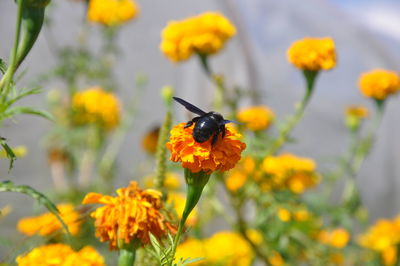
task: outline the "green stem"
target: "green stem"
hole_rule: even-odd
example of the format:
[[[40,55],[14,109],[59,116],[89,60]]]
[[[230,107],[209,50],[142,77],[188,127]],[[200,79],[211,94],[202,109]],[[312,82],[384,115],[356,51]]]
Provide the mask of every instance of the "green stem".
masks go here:
[[[20,37],[21,27],[22,15],[24,7],[25,1],[26,0],[18,0],[17,2],[18,6],[17,13],[16,24],[15,39],[13,47],[10,56],[10,62],[9,67],[8,67],[6,72],[0,81],[0,92],[2,95],[2,100],[3,102],[6,96],[7,98],[7,96],[12,78],[15,72],[17,67],[17,63],[16,59],[17,55],[17,51]]]
[[[276,140],[272,143],[270,147],[267,151],[267,155],[276,154],[287,141],[291,132],[301,119],[303,116],[306,107],[311,97],[318,72],[316,71],[311,71],[305,70],[303,73],[306,80],[306,91],[300,103],[296,107],[295,112],[293,116],[289,118],[280,131],[280,133]]]
[[[136,254],[136,249],[134,248],[128,249],[130,248],[123,248],[119,250],[118,266],[130,266],[134,265]]]
[[[164,197],[166,197],[166,191],[164,186],[165,182],[166,170],[166,159],[167,153],[166,144],[171,126],[172,120],[172,114],[170,110],[168,110],[165,116],[164,122],[161,128],[157,143],[156,156],[156,168],[155,187],[163,193]]]
[[[193,209],[197,204],[200,198],[204,188],[210,178],[210,174],[201,171],[197,173],[193,173],[188,169],[185,168],[185,178],[187,185],[187,194],[185,206],[178,228],[176,236],[175,236],[172,250],[172,254],[170,264],[172,266],[174,260],[177,247],[180,241],[185,223],[189,215]]]

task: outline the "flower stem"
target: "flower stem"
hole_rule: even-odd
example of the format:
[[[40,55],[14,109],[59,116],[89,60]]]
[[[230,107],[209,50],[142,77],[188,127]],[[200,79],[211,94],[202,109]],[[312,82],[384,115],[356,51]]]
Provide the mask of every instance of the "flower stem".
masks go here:
[[[289,135],[294,128],[303,116],[306,107],[309,101],[312,94],[315,82],[318,72],[316,71],[311,71],[305,70],[303,73],[306,80],[306,91],[301,102],[297,106],[294,115],[289,118],[280,131],[279,135],[271,145],[267,151],[267,155],[272,155],[279,151],[284,144],[288,141]]]
[[[7,96],[12,78],[15,72],[17,67],[17,63],[16,59],[17,55],[17,51],[20,37],[21,27],[22,15],[25,3],[25,0],[18,0],[17,3],[18,7],[17,12],[16,27],[14,44],[10,55],[10,62],[6,72],[0,81],[0,92],[2,95],[2,101],[5,101],[4,100]]]
[[[134,248],[128,249],[130,248],[123,248],[119,250],[118,266],[130,266],[134,265],[136,254],[136,249]]]
[[[174,239],[171,258],[170,262],[170,266],[172,266],[174,259],[177,247],[180,241],[185,223],[189,215],[193,209],[197,204],[201,196],[202,192],[210,177],[210,174],[201,171],[197,173],[193,173],[188,169],[185,168],[185,178],[187,185],[187,193],[185,207],[178,228],[177,233]]]

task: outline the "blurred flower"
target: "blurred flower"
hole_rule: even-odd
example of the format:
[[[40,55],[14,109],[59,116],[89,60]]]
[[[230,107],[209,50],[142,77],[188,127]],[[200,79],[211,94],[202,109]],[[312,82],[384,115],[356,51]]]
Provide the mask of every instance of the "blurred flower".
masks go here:
[[[171,135],[170,140],[167,144],[167,148],[171,151],[171,156],[170,160],[174,162],[181,162],[182,167],[190,170],[191,172],[196,173],[202,171],[208,173],[215,171],[219,171],[224,172],[234,167],[241,157],[241,153],[247,145],[239,140],[241,135],[235,132],[232,126],[226,124],[226,133],[224,138],[219,137],[218,141],[213,145],[211,143],[211,138],[205,142],[201,143],[196,142],[192,135],[194,125],[185,129],[184,127],[187,123],[180,123],[171,130]]]
[[[316,172],[316,167],[315,163],[312,159],[300,157],[287,153],[285,153],[278,156],[269,156],[264,159],[262,166],[263,171],[269,176],[269,178],[262,180],[263,183],[270,182],[269,187],[277,189],[289,189],[295,193],[303,193],[305,189],[315,186],[320,181]]]
[[[90,0],[87,13],[87,17],[89,21],[99,23],[108,26],[113,26],[117,25],[122,24],[130,20],[136,16],[138,12],[138,8],[136,4],[133,0]]]
[[[167,202],[174,205],[173,206],[177,214],[179,219],[183,218],[182,217],[182,215],[185,205],[186,201],[186,197],[185,194],[181,193],[168,193],[168,194]],[[198,219],[197,209],[195,208],[194,208],[189,215],[186,221],[186,224],[190,226],[194,226],[196,223]]]
[[[330,255],[329,260],[333,265],[344,265],[344,258],[343,254],[339,253],[334,253]]]
[[[188,59],[193,53],[197,53],[201,55],[208,55],[217,53],[221,49],[223,48],[225,42],[235,34],[236,30],[229,20],[219,13],[213,12],[207,12],[197,16],[188,18],[181,21],[172,21],[162,30],[162,41],[160,47],[161,51],[172,61],[176,62]]]
[[[286,222],[290,221],[291,219],[291,214],[287,209],[283,208],[279,208],[278,211],[278,217],[281,221]]]
[[[97,124],[102,127],[106,129],[110,130],[114,128],[119,124],[120,120],[120,104],[118,100],[112,93],[104,91],[101,87],[94,87],[83,91],[75,93],[72,100],[72,106],[74,113],[74,122],[79,125],[84,124]]]
[[[331,231],[322,230],[319,235],[318,238],[320,242],[331,246],[337,248],[342,248],[346,246],[350,238],[349,232],[342,228],[338,228]]]
[[[165,177],[163,186],[167,189],[172,190],[176,190],[180,188],[181,186],[181,184],[179,180],[179,175],[178,175],[175,173],[171,172],[167,172]],[[143,181],[145,188],[154,188],[155,186],[155,177],[153,176],[148,176],[144,178]]]
[[[250,246],[241,236],[236,233],[230,232],[218,232],[211,237],[205,241],[206,255],[207,263],[214,265],[223,265],[240,266],[244,266],[251,265],[254,255]]]
[[[194,263],[189,264],[192,266],[197,265],[205,265],[206,253],[204,244],[202,240],[195,239],[191,238],[189,238],[178,246],[176,251],[175,258],[175,263],[178,263],[182,258],[182,260],[190,258],[192,259],[197,258],[204,258],[204,259]]]
[[[362,74],[359,79],[359,87],[362,94],[366,97],[373,98],[377,100],[385,100],[389,96],[396,93],[400,90],[400,78],[396,72],[382,69],[377,69]]]
[[[247,229],[246,232],[247,237],[255,244],[258,245],[262,243],[263,239],[263,237],[260,232],[254,229]]]
[[[336,58],[335,43],[331,38],[327,37],[325,38],[306,38],[297,41],[292,44],[287,53],[289,62],[293,64],[296,67],[302,70],[315,71],[332,69],[336,64]]]
[[[146,133],[142,138],[141,145],[144,151],[148,152],[149,154],[154,155],[156,152],[160,128],[159,126],[158,126],[147,132]]]
[[[31,236],[37,234],[41,236],[49,236],[63,228],[56,216],[49,212],[38,216],[24,218],[19,221],[17,225],[17,230],[26,235]],[[79,231],[81,223],[80,219],[80,215],[74,208],[73,204],[61,204],[56,206],[60,212],[61,217],[67,226],[69,230],[72,235],[77,235]]]
[[[280,253],[276,251],[274,251],[271,253],[273,254],[268,257],[268,259],[269,263],[273,266],[280,266],[284,265],[284,261]]]
[[[49,164],[56,163],[63,163],[67,162],[70,158],[70,156],[67,151],[63,150],[64,149],[57,148],[53,147],[55,148],[50,148],[47,153],[47,157]]]
[[[311,217],[311,215],[309,211],[305,209],[300,209],[302,210],[298,210],[293,213],[294,219],[295,220],[301,222],[309,220]]]
[[[162,207],[161,196],[161,192],[155,190],[149,189],[143,191],[139,189],[136,182],[132,181],[128,187],[118,189],[116,197],[94,193],[87,194],[83,200],[83,204],[90,204],[94,203],[105,204],[105,206],[100,207],[91,213],[91,217],[95,219],[96,235],[102,242],[109,241],[110,249],[117,249],[118,239],[127,244],[134,240],[138,239],[144,244],[149,243],[149,232],[158,238],[166,235],[170,225],[160,211]]]
[[[226,186],[230,191],[234,192],[243,187],[247,180],[248,176],[252,174],[254,172],[255,166],[255,162],[253,158],[249,156],[248,156],[241,159],[236,167],[228,172],[228,174],[225,179]]]
[[[12,209],[13,208],[9,205],[6,205],[0,208],[0,220],[5,217],[9,214],[11,213]]]
[[[20,158],[25,157],[28,151],[26,147],[27,146],[15,146],[17,147],[13,147],[12,150],[16,156]],[[6,158],[7,156],[7,154],[5,150],[1,150],[0,153],[0,158]]]
[[[74,266],[78,265],[87,266],[105,266],[104,258],[91,246],[86,246],[76,253],[70,246],[63,244],[50,244],[48,245],[40,246],[33,249],[28,253],[17,257],[16,260],[18,266],[31,266],[35,265],[46,266]]]
[[[385,219],[379,219],[376,224],[372,226],[369,230],[360,237],[360,244],[365,247],[378,251],[382,251],[390,247],[399,243],[400,241],[400,230],[399,225],[389,220]]]
[[[397,247],[395,246],[391,246],[382,251],[381,255],[382,259],[384,265],[389,266],[396,265],[398,255],[397,254]]]
[[[192,265],[212,265],[247,266],[251,265],[254,255],[250,246],[241,236],[236,233],[230,232],[219,232],[204,240],[189,239],[178,246],[176,256],[177,259],[184,258],[182,259],[193,258],[204,258],[204,259]]]
[[[250,107],[242,109],[238,112],[237,117],[238,121],[245,124],[246,128],[247,128],[253,131],[263,130],[269,128],[275,116],[271,109],[265,106],[252,106],[254,107]]]
[[[351,130],[357,130],[360,126],[362,119],[363,119],[367,118],[369,114],[367,108],[361,105],[351,105],[353,106],[348,106],[345,110],[345,122],[347,127]]]

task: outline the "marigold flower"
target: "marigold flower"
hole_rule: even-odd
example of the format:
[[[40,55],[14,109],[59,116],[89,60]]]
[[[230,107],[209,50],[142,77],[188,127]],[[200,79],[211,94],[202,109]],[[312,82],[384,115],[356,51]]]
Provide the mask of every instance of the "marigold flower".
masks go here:
[[[52,213],[48,212],[38,216],[24,218],[19,221],[17,225],[17,230],[26,235],[31,236],[37,234],[41,236],[49,236],[53,234],[63,228],[62,225],[56,217]],[[77,235],[79,231],[81,222],[80,219],[80,214],[74,210],[74,206],[71,204],[61,204],[57,206],[61,217],[67,226],[69,230],[72,235]]]
[[[167,172],[165,176],[164,182],[163,186],[167,189],[172,190],[176,190],[180,188],[181,186],[180,178],[178,174],[171,172]],[[143,183],[145,188],[154,188],[155,186],[155,177],[153,176],[148,176],[143,179]]]
[[[144,244],[149,243],[149,232],[157,237],[161,237],[167,234],[168,229],[170,225],[160,211],[162,207],[161,192],[151,189],[147,189],[143,191],[139,189],[136,182],[132,181],[128,187],[118,189],[116,197],[94,193],[87,194],[83,200],[83,204],[90,204],[95,203],[104,204],[104,206],[97,208],[90,216],[95,219],[96,235],[102,242],[109,241],[110,249],[117,249],[118,240],[121,240],[128,245],[133,240],[138,239]]]
[[[251,107],[245,108],[238,112],[237,117],[238,121],[244,123],[246,127],[247,128],[254,131],[263,130],[269,128],[275,116],[271,109],[265,106],[255,106]]]
[[[179,219],[181,219],[184,208],[185,207],[186,199],[185,195],[182,193],[168,193],[168,194],[167,202],[174,205],[173,206],[177,214]],[[186,221],[186,224],[190,226],[194,226],[196,223],[198,219],[197,209],[195,208],[194,208],[189,215]]]
[[[281,221],[285,222],[289,222],[291,219],[291,215],[290,211],[284,208],[279,208],[278,211],[278,217]]]
[[[133,0],[90,0],[87,13],[87,18],[89,21],[99,23],[108,26],[113,26],[122,24],[130,20],[135,17],[138,13],[138,8],[136,4]]]
[[[190,264],[191,266],[200,265],[206,265],[206,252],[205,247],[203,241],[197,239],[189,238],[178,246],[175,255],[175,263],[178,263],[182,258],[182,260],[190,258],[192,259],[197,258],[204,258],[204,259],[194,263]]]
[[[400,223],[396,221],[398,218],[394,219],[396,220],[382,219],[378,220],[373,226],[371,226],[367,232],[360,236],[359,241],[360,245],[367,248],[380,252],[382,252],[387,249],[400,243]]]
[[[225,180],[226,185],[227,189],[233,192],[234,192],[243,187],[246,182],[248,178],[248,176],[252,174],[255,168],[255,162],[253,158],[248,156],[241,159],[236,167],[230,171],[229,172]]]
[[[382,69],[377,69],[362,74],[359,79],[359,87],[362,94],[366,97],[373,98],[377,100],[385,100],[389,96],[396,93],[400,90],[400,78],[396,72]]]
[[[280,253],[276,251],[274,251],[271,253],[273,254],[268,257],[268,259],[269,263],[273,266],[280,266],[284,265],[285,262],[284,261]]]
[[[346,116],[353,116],[361,119],[362,118],[367,118],[369,114],[368,110],[365,106],[359,105],[351,105],[346,108],[345,111]]]
[[[316,165],[314,161],[308,158],[298,157],[289,153],[285,153],[278,156],[269,156],[264,159],[262,166],[263,171],[270,177],[265,180],[262,180],[262,184],[268,181],[270,182],[269,187],[277,189],[283,189],[287,188],[296,193],[303,193],[305,189],[315,186],[319,181],[318,175],[316,173]]]
[[[214,54],[221,50],[228,39],[235,35],[236,30],[229,20],[219,13],[215,12],[207,12],[197,16],[188,18],[181,21],[172,21],[162,30],[162,41],[160,47],[161,51],[172,61],[176,62],[188,59],[194,52],[202,55],[207,55]]]
[[[105,266],[104,258],[91,246],[86,246],[76,253],[70,246],[63,244],[50,244],[34,248],[29,253],[22,255],[18,256],[16,259],[18,266],[30,266],[34,265],[49,266],[73,266],[77,265],[92,266]]]
[[[349,233],[344,229],[342,228],[338,228],[331,231],[322,230],[319,235],[318,238],[320,242],[331,246],[337,248],[342,248],[346,246],[350,238],[350,237]]]
[[[94,87],[88,89],[84,91],[78,92],[73,96],[72,103],[72,107],[75,113],[74,120],[75,123],[80,125],[83,124],[97,124],[102,127],[106,129],[110,130],[114,128],[119,124],[120,118],[120,104],[117,98],[111,93],[105,91],[99,87]]]
[[[336,58],[335,43],[331,38],[327,37],[325,38],[305,38],[301,40],[294,42],[288,50],[287,54],[289,62],[293,64],[296,67],[302,70],[315,71],[332,69],[336,64]]]
[[[381,255],[383,264],[386,266],[392,266],[396,265],[398,255],[396,254],[398,253],[397,248],[396,246],[390,246],[382,251]]]
[[[236,233],[230,232],[219,232],[210,237],[209,239],[205,240],[206,258],[208,265],[221,265],[244,266],[251,265],[254,255],[252,250],[250,246],[241,236]]]
[[[234,167],[241,157],[241,153],[247,145],[238,139],[242,136],[235,132],[232,126],[226,124],[226,133],[224,137],[220,136],[217,142],[213,145],[211,144],[212,138],[205,142],[201,143],[196,142],[192,135],[194,125],[185,129],[184,127],[186,123],[180,123],[173,128],[170,133],[171,135],[170,140],[167,144],[167,148],[171,151],[171,155],[170,160],[174,162],[181,162],[182,167],[190,170],[191,172],[196,173],[202,171],[207,173],[215,171],[219,171],[224,172]]]
[[[143,149],[143,150],[152,155],[154,155],[156,152],[160,128],[159,126],[158,126],[153,129],[145,134],[142,138],[141,145]]]

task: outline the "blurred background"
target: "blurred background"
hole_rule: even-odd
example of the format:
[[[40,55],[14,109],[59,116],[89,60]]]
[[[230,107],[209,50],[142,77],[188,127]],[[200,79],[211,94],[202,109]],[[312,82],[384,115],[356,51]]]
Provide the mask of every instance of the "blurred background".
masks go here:
[[[314,94],[303,120],[296,128],[293,135],[300,142],[288,145],[284,148],[302,156],[316,158],[321,170],[345,150],[348,141],[343,118],[344,108],[350,104],[364,104],[371,107],[370,102],[363,98],[357,89],[357,80],[360,73],[375,68],[400,69],[400,3],[395,0],[220,0],[188,1],[184,0],[136,0],[140,8],[140,16],[123,27],[118,36],[118,45],[123,53],[116,65],[115,73],[122,89],[118,94],[122,102],[131,94],[136,75],[145,75],[148,81],[140,100],[139,111],[133,128],[126,137],[119,155],[116,187],[127,184],[129,180],[141,178],[143,165],[146,155],[141,151],[140,140],[144,133],[162,121],[164,114],[164,107],[159,96],[160,88],[165,85],[173,85],[177,95],[205,109],[210,109],[213,86],[204,75],[197,60],[192,59],[179,65],[171,63],[159,52],[160,32],[169,20],[185,18],[209,10],[219,10],[231,19],[238,28],[238,34],[223,52],[212,58],[210,62],[215,71],[226,75],[229,83],[260,92],[261,96],[254,101],[270,106],[280,118],[293,112],[294,103],[302,97],[304,84],[300,72],[292,67],[286,60],[286,50],[293,41],[308,36],[320,37],[331,36],[335,41],[339,58],[337,68],[319,76]],[[367,159],[357,180],[362,192],[362,198],[371,214],[372,221],[377,217],[391,217],[400,211],[400,166],[398,162],[400,158],[400,110],[399,99],[396,97],[388,102],[387,110],[371,155]],[[27,184],[44,192],[51,190],[52,186],[43,139],[52,122],[33,116],[18,116],[15,121],[8,121],[2,129],[1,135],[6,137],[11,146],[24,145],[28,150],[28,155],[17,160],[12,171],[8,173],[8,161],[0,160],[0,171],[2,180],[10,179],[19,184]],[[51,70],[57,62],[54,53],[55,47],[74,46],[78,41],[85,14],[84,5],[79,1],[58,0],[53,2],[47,13],[52,27],[45,27],[32,51],[21,67],[20,72],[26,71],[19,85],[31,84],[38,76]],[[20,194],[0,193],[0,207],[9,204],[17,207],[2,222],[2,236],[14,234],[16,220],[29,214],[33,204],[32,200]],[[0,58],[7,58],[13,39],[15,12],[15,5],[13,0],[0,0]],[[55,82],[44,87],[42,94],[28,97],[23,104],[46,108],[46,93],[60,85]],[[175,110],[175,123],[188,120],[180,105]],[[89,41],[95,50],[98,45],[96,35],[92,34]],[[251,103],[242,101],[242,107]]]

